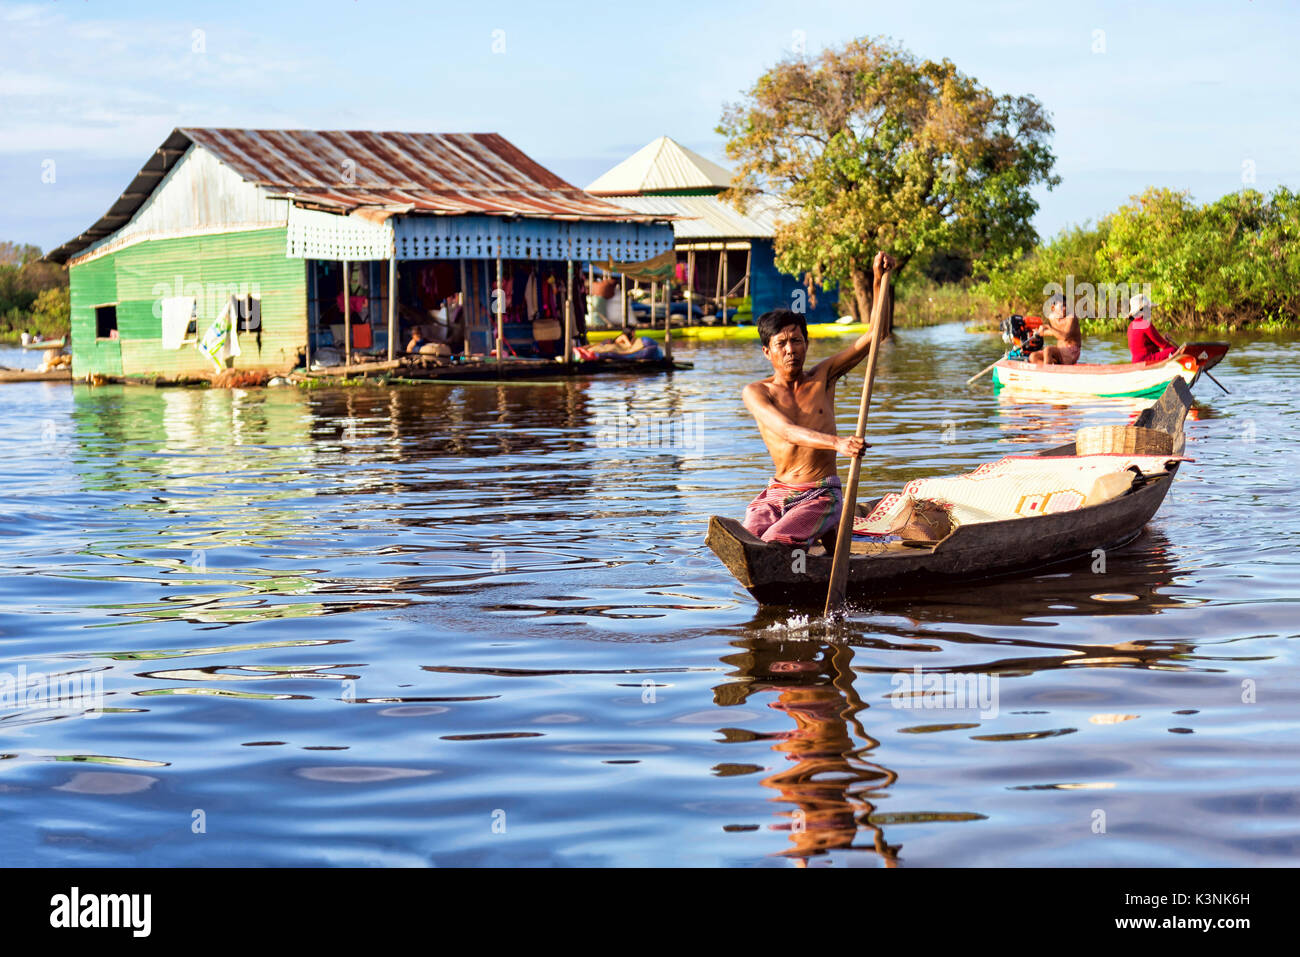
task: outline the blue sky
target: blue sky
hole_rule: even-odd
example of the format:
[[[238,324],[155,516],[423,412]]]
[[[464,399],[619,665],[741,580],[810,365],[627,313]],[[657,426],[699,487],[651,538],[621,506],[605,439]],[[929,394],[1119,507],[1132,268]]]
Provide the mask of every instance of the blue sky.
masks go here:
[[[0,197],[0,238],[52,247],[86,229],[108,208],[171,128],[184,125],[497,132],[579,187],[653,138],[665,134],[726,165],[721,137],[713,132],[725,103],[737,100],[762,72],[801,44],[811,52],[860,36],[888,35],[924,58],[946,58],[999,93],[1033,94],[1052,112],[1061,186],[1041,195],[1036,227],[1045,235],[1106,213],[1149,184],[1187,189],[1203,201],[1243,187],[1243,172],[1253,172],[1255,188],[1300,187],[1300,126],[1295,116],[1300,5],[1284,2],[1018,4],[1012,3],[719,2],[662,0],[653,4],[430,3],[327,0],[311,3],[188,3],[70,0],[15,4],[0,0]]]

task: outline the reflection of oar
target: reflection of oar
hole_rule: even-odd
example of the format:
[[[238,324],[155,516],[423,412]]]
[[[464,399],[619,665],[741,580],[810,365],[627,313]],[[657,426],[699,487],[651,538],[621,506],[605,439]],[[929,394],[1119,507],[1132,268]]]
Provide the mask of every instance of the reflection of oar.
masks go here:
[[[841,516],[837,535],[831,576],[825,610],[827,616],[834,614],[844,602],[849,566],[849,559],[862,457],[860,453],[851,460],[847,485],[844,490]],[[873,305],[872,335],[855,434],[859,440],[864,438],[881,333],[886,321],[891,270],[886,270],[882,276],[880,289]]]
[[[1007,358],[1009,354],[1008,352],[978,373],[967,380],[966,384],[969,386],[976,380],[989,372],[1000,362]]]

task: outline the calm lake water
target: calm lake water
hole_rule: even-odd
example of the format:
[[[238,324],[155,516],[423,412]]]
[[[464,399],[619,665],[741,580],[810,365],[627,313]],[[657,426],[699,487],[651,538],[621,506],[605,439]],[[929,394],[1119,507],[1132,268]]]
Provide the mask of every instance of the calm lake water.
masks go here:
[[[1232,394],[1198,383],[1186,463],[1154,523],[1096,574],[1087,564],[882,607],[857,608],[839,630],[755,605],[702,543],[710,514],[740,516],[771,467],[738,393],[764,369],[757,343],[677,344],[695,370],[664,376],[542,384],[226,391],[22,384],[0,386],[4,555],[0,563],[0,691],[11,688],[0,712],[0,856],[9,865],[860,865],[1300,865],[1300,681],[1296,487],[1297,342],[1238,340],[1216,373]],[[1001,455],[1068,441],[1079,425],[1128,421],[1132,403],[1016,404],[962,382],[998,354],[1000,341],[949,326],[900,331],[881,355],[862,496],[880,495],[917,476],[960,472]],[[995,708],[901,708],[895,676],[913,671],[986,677]],[[619,443],[620,414],[658,428],[659,446],[634,447]],[[48,689],[51,675],[75,691],[61,700],[14,701],[14,682]],[[860,374],[840,389],[841,430],[853,428]],[[1085,344],[1085,358],[1114,362],[1125,355],[1118,340]]]

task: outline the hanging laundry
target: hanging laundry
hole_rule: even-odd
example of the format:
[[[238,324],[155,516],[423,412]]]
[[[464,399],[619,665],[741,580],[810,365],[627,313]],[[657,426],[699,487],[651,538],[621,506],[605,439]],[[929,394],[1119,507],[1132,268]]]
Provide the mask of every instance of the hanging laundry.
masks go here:
[[[181,348],[190,323],[195,318],[196,301],[194,297],[181,296],[161,299],[161,348],[171,350]]]
[[[218,372],[224,368],[224,360],[241,354],[239,347],[229,300],[200,340],[196,342],[196,348],[212,361]]]
[[[531,320],[537,317],[538,313],[538,300],[537,275],[535,271],[530,271],[525,285],[524,298],[527,319]]]

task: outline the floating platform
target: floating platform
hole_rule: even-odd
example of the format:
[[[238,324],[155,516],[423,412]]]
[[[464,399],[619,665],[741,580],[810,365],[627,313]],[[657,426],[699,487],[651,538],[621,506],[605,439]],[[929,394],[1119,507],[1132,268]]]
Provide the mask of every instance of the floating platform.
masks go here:
[[[728,325],[672,327],[672,337],[674,341],[687,339],[699,341],[730,340],[759,340],[758,328],[753,325]],[[826,322],[807,325],[810,339],[858,336],[870,331],[869,325],[862,323],[839,324]],[[587,333],[589,341],[595,342],[612,340],[620,334],[621,329],[589,329]],[[663,329],[652,329],[638,326],[633,329],[635,334],[661,341],[666,337]]]
[[[0,383],[13,382],[30,382],[37,381],[60,382],[72,382],[72,371],[68,368],[62,368],[45,371],[35,370],[19,370],[4,368],[0,368]]]
[[[445,380],[464,381],[498,381],[550,379],[607,375],[650,374],[667,371],[692,369],[694,364],[661,358],[634,360],[614,358],[574,361],[566,364],[546,359],[508,359],[502,362],[491,359],[433,365],[418,361],[394,360],[313,370],[305,374],[312,379],[328,379],[382,376],[408,383],[436,382]]]

